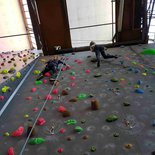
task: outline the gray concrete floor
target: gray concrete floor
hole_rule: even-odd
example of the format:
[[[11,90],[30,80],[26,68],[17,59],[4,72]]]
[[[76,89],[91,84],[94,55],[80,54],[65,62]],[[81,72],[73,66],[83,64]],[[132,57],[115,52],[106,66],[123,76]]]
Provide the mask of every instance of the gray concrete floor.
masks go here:
[[[38,145],[33,145],[27,144],[23,153],[25,155],[39,155],[60,154],[56,151],[60,148],[63,148],[62,155],[91,155],[89,154],[100,155],[151,155],[151,152],[155,151],[155,127],[152,126],[153,120],[155,120],[155,93],[155,85],[153,71],[155,58],[152,56],[142,56],[138,54],[146,48],[155,48],[155,45],[137,45],[133,46],[126,46],[123,48],[112,48],[107,50],[106,53],[113,54],[118,54],[122,56],[118,59],[102,60],[100,69],[96,67],[96,63],[92,63],[91,59],[95,57],[94,53],[86,52],[64,55],[68,58],[67,62],[71,67],[71,69],[60,73],[59,78],[60,84],[54,87],[58,89],[58,95],[52,95],[53,99],[48,101],[47,102],[40,116],[46,120],[46,123],[42,126],[35,125],[37,133],[36,137],[41,137],[45,139],[45,143]],[[33,108],[41,109],[45,102],[45,97],[50,91],[52,87],[48,80],[47,84],[35,85],[35,80],[37,77],[32,72],[26,80],[0,119],[0,155],[4,155],[9,147],[13,146],[16,154],[20,154],[26,139],[27,126],[34,123],[39,113],[33,111]],[[9,132],[10,134],[22,125],[25,129],[22,137],[3,136],[4,132]],[[86,98],[73,103],[68,101],[81,93],[94,94],[94,98]],[[65,106],[72,116],[64,118],[58,111],[58,106]],[[91,99],[98,99],[100,106],[99,110],[93,111],[91,109]],[[49,57],[42,57],[38,62],[34,69],[42,70],[44,65],[41,59],[49,60]],[[114,114],[118,116],[118,120],[114,122],[106,122],[106,117],[111,114]],[[142,81],[139,89],[145,90],[143,94],[134,93],[138,79]],[[47,127],[52,125],[53,122],[56,126],[54,135],[47,134]],[[76,125],[67,125],[63,122],[69,119],[76,119],[77,123]],[[69,87],[69,95],[65,96],[61,96],[61,91]],[[84,130],[78,134],[73,129],[77,126],[81,126]],[[71,72],[75,71],[75,80],[71,80]],[[93,76],[98,73],[102,73],[102,77],[95,78]],[[113,77],[118,79],[118,82],[110,82]],[[61,128],[65,128],[65,133],[58,133]],[[96,149],[95,153],[90,151],[90,150],[93,145]],[[124,146],[131,143],[132,147],[128,149]],[[125,107],[123,104],[125,102],[130,103],[130,106]],[[32,94],[31,89],[35,87],[37,90]],[[124,118],[129,122],[129,126],[125,124]],[[114,133],[119,133],[119,137],[114,137]],[[26,100],[26,98],[32,96],[32,100]],[[30,116],[28,118],[24,118],[25,113]],[[89,74],[84,71],[88,69],[91,71]],[[82,63],[78,63],[74,61],[79,59]],[[84,140],[83,136],[87,135],[88,139]],[[71,141],[66,140],[68,137],[72,137]],[[123,60],[124,64],[120,64]],[[75,86],[71,86],[74,82]],[[83,119],[86,123],[82,123]]]

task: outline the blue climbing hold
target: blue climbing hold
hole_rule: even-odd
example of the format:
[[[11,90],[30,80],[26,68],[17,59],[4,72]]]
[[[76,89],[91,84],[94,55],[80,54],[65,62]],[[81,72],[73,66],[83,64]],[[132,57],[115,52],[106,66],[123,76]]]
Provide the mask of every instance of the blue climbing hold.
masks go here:
[[[141,79],[140,81],[139,79],[137,82],[138,85],[141,85],[142,83]]]
[[[143,94],[145,92],[141,89],[136,89],[135,92],[141,94]]]

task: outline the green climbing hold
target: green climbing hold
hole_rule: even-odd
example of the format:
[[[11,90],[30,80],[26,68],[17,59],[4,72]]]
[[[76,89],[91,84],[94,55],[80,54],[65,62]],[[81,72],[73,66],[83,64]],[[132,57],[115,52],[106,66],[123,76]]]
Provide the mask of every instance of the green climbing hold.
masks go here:
[[[96,151],[96,147],[94,146],[93,145],[90,149],[91,152],[95,152]]]
[[[109,115],[106,119],[107,122],[113,122],[117,120],[118,118],[116,115],[112,114],[113,115]]]
[[[2,90],[1,88],[2,93],[5,93],[11,88],[7,86],[3,86]]]
[[[80,132],[83,131],[83,128],[79,127],[81,126],[76,126],[75,129],[76,132]]]
[[[10,136],[11,135],[7,132],[6,132],[2,135],[6,136]]]
[[[15,77],[11,77],[10,79],[12,82],[15,81]]]
[[[54,104],[58,102],[56,100],[52,100],[51,103]]]
[[[71,75],[75,75],[77,74],[73,71],[71,71],[70,73]]]
[[[44,82],[40,81],[35,81],[35,84],[38,85],[42,84]]]
[[[78,122],[76,120],[72,119],[65,121],[65,124],[72,125],[76,124]]]
[[[41,73],[40,70],[34,70],[33,74],[35,75],[39,75]]]
[[[86,99],[87,98],[87,94],[81,93],[76,97],[81,100],[82,99]]]
[[[117,78],[113,78],[112,77],[111,82],[118,82],[118,79]]]
[[[143,51],[139,54],[148,55],[155,55],[155,49],[147,49]]]
[[[152,74],[155,75],[155,71],[153,71]]]
[[[5,69],[1,71],[1,74],[7,74],[8,72],[9,71]]]
[[[103,75],[100,73],[98,73],[93,76],[95,77],[101,77]]]
[[[16,73],[16,78],[20,78],[21,77],[21,73],[19,72]]]
[[[31,145],[41,144],[45,142],[45,139],[43,138],[31,138],[28,143]]]

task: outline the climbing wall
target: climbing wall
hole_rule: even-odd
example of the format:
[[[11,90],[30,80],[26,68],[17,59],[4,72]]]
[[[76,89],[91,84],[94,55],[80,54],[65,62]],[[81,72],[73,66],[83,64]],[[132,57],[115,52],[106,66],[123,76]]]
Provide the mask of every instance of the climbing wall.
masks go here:
[[[45,61],[49,60],[49,57],[43,57],[39,59],[33,70],[9,105],[5,112],[1,117],[0,122],[0,154],[14,153],[17,154],[32,155],[36,154],[43,155],[56,154],[71,155],[145,155],[152,155],[152,152],[155,151],[155,107],[154,103],[155,97],[154,92],[155,88],[154,77],[155,69],[153,65],[155,58],[149,55],[145,56],[139,53],[146,48],[150,48],[145,45],[137,46],[124,47],[109,49],[106,52],[110,54],[119,54],[121,56],[117,59],[102,60],[100,68],[96,67],[95,58],[94,53],[89,52],[75,53],[62,56],[64,60],[70,67],[60,66],[60,71],[57,78],[58,81],[53,84],[49,81],[49,77],[45,77],[42,81],[35,81],[38,76],[39,71],[43,69]]]

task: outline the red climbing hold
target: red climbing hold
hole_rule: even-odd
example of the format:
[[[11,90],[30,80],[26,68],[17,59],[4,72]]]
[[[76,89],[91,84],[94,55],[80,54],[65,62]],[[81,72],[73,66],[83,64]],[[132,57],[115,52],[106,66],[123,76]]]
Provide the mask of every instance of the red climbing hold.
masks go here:
[[[62,153],[64,151],[63,148],[58,148],[57,152],[60,153]]]
[[[36,88],[32,88],[31,91],[31,92],[35,92],[36,90]]]
[[[43,83],[46,84],[47,82],[46,78],[45,80],[44,78]]]
[[[24,131],[24,127],[20,126],[17,130],[12,133],[11,136],[16,137],[18,137],[22,135]]]
[[[52,96],[48,94],[48,95],[45,96],[46,101],[47,100],[51,100],[52,98]]]
[[[70,78],[71,80],[75,80],[75,76],[71,76]]]
[[[54,89],[52,92],[52,94],[56,94],[55,95],[58,93],[58,89]]]
[[[40,126],[45,124],[45,122],[46,122],[44,118],[38,118],[37,123],[37,125],[41,125]]]
[[[43,75],[46,77],[50,77],[52,75],[48,72]]]
[[[66,111],[66,108],[63,106],[59,106],[58,111],[62,113]]]
[[[4,96],[0,96],[0,100],[4,100]]]
[[[62,68],[61,71],[65,71],[66,69],[67,68]]]
[[[63,128],[58,131],[61,133],[65,133],[65,129]]]
[[[67,65],[66,68],[66,70],[70,70],[71,68],[71,67]]]
[[[15,155],[14,150],[13,146],[12,148],[11,146],[7,151],[7,155]]]

